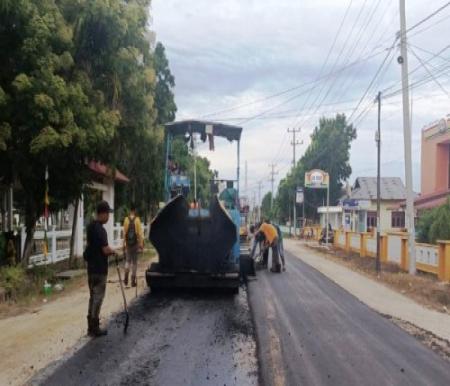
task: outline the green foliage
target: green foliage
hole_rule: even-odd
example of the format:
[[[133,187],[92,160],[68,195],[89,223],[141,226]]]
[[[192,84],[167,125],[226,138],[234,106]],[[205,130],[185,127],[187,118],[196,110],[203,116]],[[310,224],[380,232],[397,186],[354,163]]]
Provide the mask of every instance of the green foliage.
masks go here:
[[[348,124],[344,114],[337,114],[335,118],[321,118],[311,137],[311,142],[305,153],[298,162],[285,179],[281,180],[278,190],[275,205],[275,211],[280,221],[285,222],[289,217],[289,213],[293,199],[295,190],[297,186],[304,186],[304,178],[305,172],[314,169],[321,169],[329,173],[330,177],[330,204],[333,205],[341,195],[343,183],[351,174],[351,167],[349,163],[351,142],[356,138],[356,130],[353,126]],[[306,189],[305,194],[306,207],[305,210],[307,218],[313,218],[317,217],[317,207],[322,205],[326,200],[326,189],[316,190]]]
[[[175,85],[162,44],[158,43],[153,51],[148,38],[149,12],[150,0],[80,0],[6,0],[0,2],[0,52],[4,53],[0,66],[0,178],[7,183],[17,181],[22,189],[16,196],[25,215],[28,234],[32,233],[37,217],[43,212],[44,182],[45,168],[49,170],[49,187],[52,211],[64,208],[82,195],[83,188],[92,178],[86,167],[86,160],[98,160],[120,169],[131,177],[131,183],[119,190],[117,207],[123,206],[134,200],[144,213],[155,207],[161,195],[163,160],[163,129],[158,123],[173,119],[176,109],[172,89]]]
[[[417,236],[418,242],[425,243],[429,243],[431,242],[429,237],[430,233],[430,229],[437,216],[439,208],[434,208],[424,211],[420,216],[417,225]]]
[[[0,287],[4,288],[8,294],[10,294],[14,297],[18,293],[22,291],[26,287],[27,283],[27,278],[26,271],[20,266],[6,266],[0,268]]]
[[[155,100],[158,111],[158,115],[157,119],[158,123],[163,124],[174,120],[176,111],[176,107],[172,90],[175,86],[175,80],[170,71],[168,59],[166,58],[164,46],[159,42],[158,42],[155,49],[154,56],[154,61],[157,81],[156,82],[156,89]]]
[[[272,194],[273,193],[269,192],[264,195],[264,196],[262,200],[261,207],[261,214],[263,218],[273,219],[274,213],[274,211],[272,207],[271,209],[272,201]]]
[[[420,215],[417,226],[418,242],[435,244],[439,240],[450,240],[450,198],[443,206],[427,210]]]
[[[193,201],[194,197],[194,158],[183,138],[178,138],[173,139],[172,146],[172,155],[174,159],[178,164],[181,171],[185,172],[191,182],[191,189],[188,198],[189,201]],[[208,204],[209,202],[211,192],[210,181],[214,178],[214,174],[210,167],[210,163],[208,159],[197,155],[196,159],[197,191],[197,197],[204,206]]]
[[[435,212],[435,217],[430,228],[429,233],[429,240],[431,243],[435,243],[439,240],[450,240],[450,198],[446,204],[442,206],[437,210]]]
[[[106,159],[102,151],[113,139],[119,123],[119,112],[100,102],[99,91],[94,90],[92,80],[73,59],[76,52],[76,46],[73,37],[74,26],[65,19],[64,8],[52,0],[20,0],[0,9],[0,51],[7,54],[7,59],[0,61],[0,85],[4,95],[0,98],[4,106],[0,110],[0,148],[5,150],[0,155],[1,170],[0,175],[6,183],[18,181],[23,190],[16,196],[25,214],[28,233],[32,233],[37,218],[43,209],[45,169],[48,165],[50,177],[49,181],[53,210],[65,207],[81,195],[82,186],[87,181],[86,158]],[[79,8],[86,6],[85,2],[77,2]]]

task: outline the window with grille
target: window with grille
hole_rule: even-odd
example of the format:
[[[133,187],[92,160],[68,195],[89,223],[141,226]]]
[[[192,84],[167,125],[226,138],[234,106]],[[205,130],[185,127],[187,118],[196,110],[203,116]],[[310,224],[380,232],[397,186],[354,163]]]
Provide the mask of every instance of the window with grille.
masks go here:
[[[373,228],[377,226],[377,212],[375,211],[368,211],[367,214],[367,228]]]
[[[393,211],[391,215],[391,224],[392,228],[404,228],[405,226],[405,212],[401,211]]]

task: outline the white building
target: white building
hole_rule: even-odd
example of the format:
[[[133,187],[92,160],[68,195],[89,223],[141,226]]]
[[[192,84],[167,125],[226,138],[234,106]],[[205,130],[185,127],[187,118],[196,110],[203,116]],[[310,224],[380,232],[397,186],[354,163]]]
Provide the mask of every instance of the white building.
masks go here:
[[[340,199],[340,205],[343,211],[342,218],[342,225],[343,229],[352,231],[365,232],[369,231],[377,227],[377,177],[358,177],[355,182],[350,192]],[[405,215],[404,211],[398,210],[399,206],[406,198],[406,189],[401,179],[397,177],[381,177],[381,203],[380,208],[381,226],[380,230],[383,232],[390,230],[400,230],[405,227]]]

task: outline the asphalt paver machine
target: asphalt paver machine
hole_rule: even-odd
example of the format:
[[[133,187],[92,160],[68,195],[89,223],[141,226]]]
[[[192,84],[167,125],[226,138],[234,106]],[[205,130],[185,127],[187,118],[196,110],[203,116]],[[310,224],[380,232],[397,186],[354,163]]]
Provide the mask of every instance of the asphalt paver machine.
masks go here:
[[[151,223],[149,238],[159,256],[159,262],[151,264],[146,273],[146,280],[152,291],[164,288],[213,288],[228,289],[234,292],[238,291],[240,282],[239,267],[240,250],[239,241],[240,214],[239,201],[239,177],[240,143],[242,128],[235,126],[218,123],[195,120],[184,120],[165,125],[166,150],[164,186],[165,203]],[[192,184],[186,176],[180,176],[179,171],[174,172],[172,167],[171,146],[174,137],[183,136],[186,141],[192,141],[194,135],[200,137],[203,141],[210,140],[210,146],[214,136],[237,142],[237,173],[236,180],[228,181],[227,186],[220,191],[215,183],[208,208],[202,208],[198,202],[188,203],[187,194]]]

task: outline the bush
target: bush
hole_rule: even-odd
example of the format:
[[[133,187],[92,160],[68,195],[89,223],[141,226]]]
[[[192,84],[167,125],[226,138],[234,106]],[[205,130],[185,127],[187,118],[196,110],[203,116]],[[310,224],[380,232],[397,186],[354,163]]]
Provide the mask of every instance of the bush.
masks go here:
[[[34,286],[40,289],[43,287],[45,281],[52,282],[54,279],[56,272],[55,266],[47,265],[43,265],[39,266],[35,266],[29,269],[28,272],[29,277]]]
[[[425,211],[420,217],[417,224],[417,237],[419,242],[422,243],[431,243],[431,242],[429,238],[430,229],[436,217],[437,211],[437,209],[432,209]]]
[[[28,280],[26,272],[21,266],[12,266],[10,267],[4,267],[0,268],[0,286],[4,288],[7,294],[12,298],[16,298],[18,294],[23,292],[27,290],[28,284]]]
[[[432,243],[436,243],[437,240],[450,240],[450,202],[447,202],[444,206],[440,207],[438,211],[436,212],[436,216],[430,228],[429,235],[429,239]]]
[[[450,197],[446,204],[439,207],[427,211],[421,215],[417,224],[418,238],[418,242],[429,243],[436,243],[437,240],[450,240]]]

